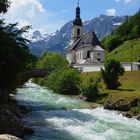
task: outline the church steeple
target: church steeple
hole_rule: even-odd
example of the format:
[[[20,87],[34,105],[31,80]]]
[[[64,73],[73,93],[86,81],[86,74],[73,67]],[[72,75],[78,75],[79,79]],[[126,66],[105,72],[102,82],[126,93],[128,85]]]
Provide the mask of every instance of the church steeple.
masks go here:
[[[76,16],[74,20],[73,19],[73,24],[71,34],[71,44],[75,42],[75,41],[83,36],[83,30],[82,19],[80,17],[80,13],[79,0],[78,1],[76,9]]]
[[[80,17],[80,13],[79,0],[78,1],[76,9],[76,16],[73,22],[73,25],[78,25],[82,26],[82,21]]]

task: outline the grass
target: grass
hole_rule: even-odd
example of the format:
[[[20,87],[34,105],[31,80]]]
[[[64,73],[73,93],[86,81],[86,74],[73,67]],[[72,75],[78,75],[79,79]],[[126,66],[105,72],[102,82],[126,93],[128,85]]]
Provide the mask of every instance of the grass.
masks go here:
[[[109,53],[107,53],[106,58],[109,59],[113,59],[117,60],[121,62],[131,62],[131,57],[132,45],[132,41],[127,41],[125,42],[117,48],[111,52]],[[136,39],[138,40],[133,41],[133,59],[132,59],[133,61],[138,62],[140,55],[140,39]]]
[[[102,81],[102,87],[100,95],[100,97],[97,101],[98,103],[102,103],[103,104],[109,101],[114,102],[115,102],[120,99],[124,99],[127,103],[128,102],[135,98],[140,98],[140,71],[135,71],[131,72],[125,72],[125,73],[121,78],[120,76],[120,81],[122,85],[123,86],[120,86],[118,90],[110,90],[106,89],[105,85],[104,85]],[[95,77],[100,76],[100,73],[98,72],[94,72],[92,73],[85,73],[81,75],[82,76],[80,77],[85,79],[91,77]]]
[[[105,102],[109,100],[111,100],[113,102],[115,102],[120,99],[124,99],[127,103],[128,102],[135,98],[140,98],[140,72],[127,72],[123,75],[125,76],[120,77],[120,84],[121,82],[122,86],[120,86],[118,90],[109,90],[105,88],[103,89],[102,93],[105,93],[103,94],[107,93],[108,95],[108,97],[107,95],[103,102]],[[108,98],[109,95],[109,99]]]

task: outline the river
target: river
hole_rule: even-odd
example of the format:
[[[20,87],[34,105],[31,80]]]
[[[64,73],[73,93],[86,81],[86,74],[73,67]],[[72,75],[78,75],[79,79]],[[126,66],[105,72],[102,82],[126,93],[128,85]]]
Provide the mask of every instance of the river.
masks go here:
[[[90,105],[82,100],[56,94],[50,91],[45,88],[30,82],[28,82],[24,87],[17,89],[17,93],[16,97],[15,97],[19,104],[23,105],[31,109],[32,111],[25,115],[25,116],[22,120],[25,126],[34,128],[35,133],[31,135],[25,135],[24,139],[27,140],[140,140],[140,122],[135,119],[129,119],[114,111],[110,111],[106,110],[101,107],[97,107],[96,109],[87,109]]]

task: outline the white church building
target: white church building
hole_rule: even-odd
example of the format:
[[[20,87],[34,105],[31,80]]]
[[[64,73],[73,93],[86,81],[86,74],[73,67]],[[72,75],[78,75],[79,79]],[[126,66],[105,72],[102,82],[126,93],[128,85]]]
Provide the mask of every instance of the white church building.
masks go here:
[[[76,9],[76,17],[73,22],[71,33],[71,38],[69,46],[67,49],[66,57],[68,61],[71,65],[87,65],[100,64],[104,63],[105,59],[105,51],[101,45],[100,42],[97,37],[94,31],[89,33],[83,34],[83,25],[82,21],[80,17],[80,10],[79,3]]]

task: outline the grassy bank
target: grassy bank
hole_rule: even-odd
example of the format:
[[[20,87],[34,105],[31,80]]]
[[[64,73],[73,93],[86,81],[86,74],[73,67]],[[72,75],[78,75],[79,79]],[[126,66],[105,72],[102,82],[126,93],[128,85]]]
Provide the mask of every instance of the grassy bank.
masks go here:
[[[125,100],[126,103],[131,101],[135,98],[140,98],[140,71],[134,71],[136,72],[132,71],[134,72],[125,72],[125,73],[121,78],[120,76],[120,81],[122,85],[123,86],[120,86],[118,90],[110,90],[106,89],[105,85],[103,83],[101,84],[102,86],[100,93],[100,96],[96,102],[99,103],[104,104],[108,102],[109,101],[113,103],[114,103],[119,100],[121,99]],[[98,72],[96,73],[87,73],[81,74],[81,78],[85,78],[84,79],[91,77],[95,77],[100,76],[100,73]],[[132,109],[135,110],[140,113],[140,107],[138,107],[136,108]]]
[[[117,60],[121,62],[131,62],[131,58],[132,46],[132,41],[127,41],[125,42],[114,50],[106,55],[107,59],[113,59]],[[138,40],[134,40],[133,43],[133,61],[137,62],[139,58],[140,54],[140,39],[136,39]]]

